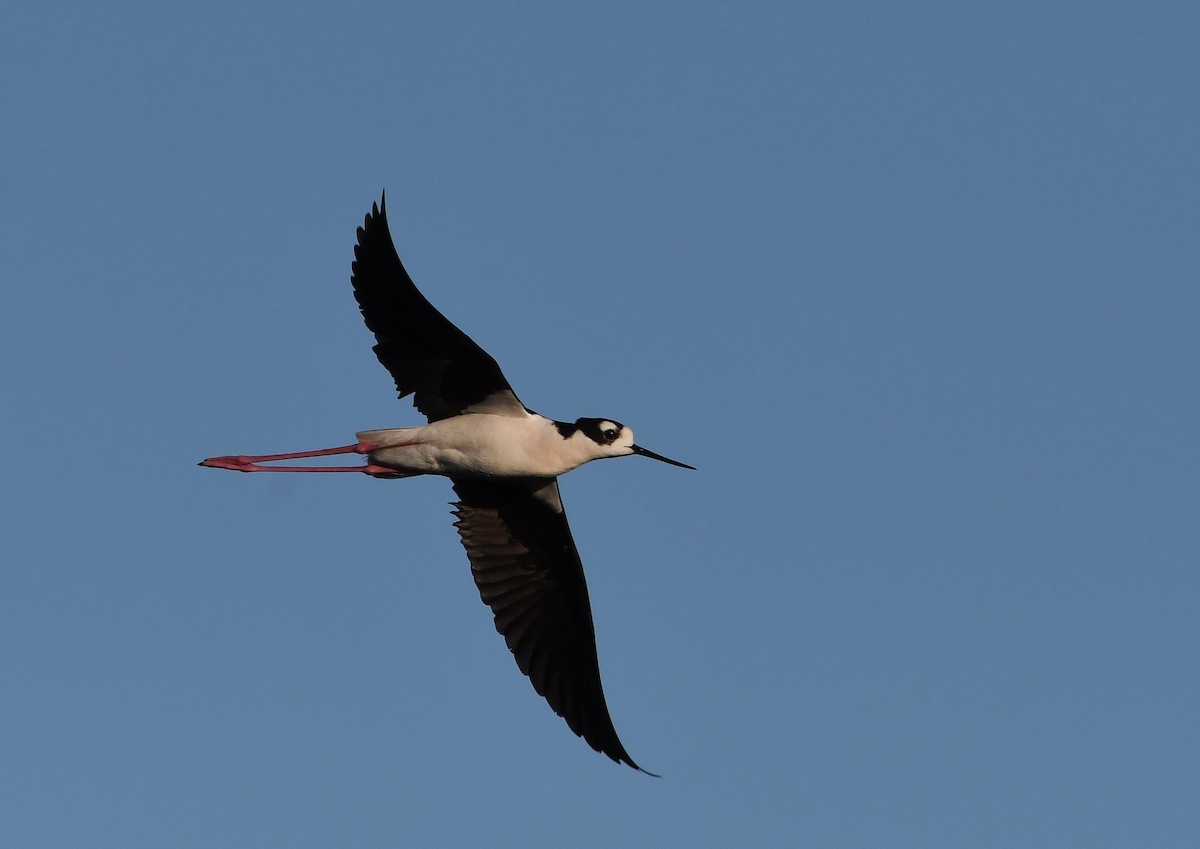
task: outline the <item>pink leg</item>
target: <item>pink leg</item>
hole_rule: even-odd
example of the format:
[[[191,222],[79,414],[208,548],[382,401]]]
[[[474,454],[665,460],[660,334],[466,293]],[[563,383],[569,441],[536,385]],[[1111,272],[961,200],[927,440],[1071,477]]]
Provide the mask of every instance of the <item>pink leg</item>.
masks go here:
[[[366,454],[373,450],[374,446],[364,441],[350,445],[311,451],[259,456],[235,455],[209,458],[199,462],[200,466],[246,472],[269,472],[344,473],[348,472],[363,473],[379,477],[402,477],[411,476],[391,468],[372,464],[361,466],[264,466],[259,463],[282,460],[295,459],[351,453]]]

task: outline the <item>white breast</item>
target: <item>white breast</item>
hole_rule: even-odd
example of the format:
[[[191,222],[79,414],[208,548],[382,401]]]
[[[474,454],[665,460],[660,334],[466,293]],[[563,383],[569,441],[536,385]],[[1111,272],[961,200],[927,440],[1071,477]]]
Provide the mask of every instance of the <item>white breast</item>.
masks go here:
[[[579,466],[594,456],[581,441],[563,439],[552,421],[535,413],[523,418],[482,414],[467,414],[431,423],[424,427],[363,431],[357,435],[359,440],[376,446],[369,454],[370,462],[404,472],[445,475],[520,477],[554,477]]]

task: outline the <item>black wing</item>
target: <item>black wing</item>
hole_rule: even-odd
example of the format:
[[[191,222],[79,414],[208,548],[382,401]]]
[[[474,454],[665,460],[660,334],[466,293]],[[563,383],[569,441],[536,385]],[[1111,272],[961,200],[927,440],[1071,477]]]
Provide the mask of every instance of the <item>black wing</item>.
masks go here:
[[[486,412],[504,415],[523,415],[525,411],[493,358],[446,318],[419,292],[398,257],[387,223],[385,202],[381,199],[358,230],[351,280],[365,323],[378,340],[373,352],[393,377],[400,397],[414,393],[414,406],[432,422],[467,412]]]
[[[521,670],[557,714],[595,750],[640,770],[619,741],[608,711],[600,679],[593,623],[582,565],[565,516],[556,478],[499,481],[453,478],[454,488],[460,499],[455,505],[456,525],[469,558],[473,575],[483,601],[493,610],[497,630],[503,635]]]

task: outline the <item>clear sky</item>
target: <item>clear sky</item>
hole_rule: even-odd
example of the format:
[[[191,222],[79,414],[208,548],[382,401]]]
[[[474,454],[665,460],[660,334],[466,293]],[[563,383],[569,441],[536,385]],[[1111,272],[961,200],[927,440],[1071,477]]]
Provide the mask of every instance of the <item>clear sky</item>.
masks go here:
[[[1200,13],[1195,2],[505,4],[16,2],[0,27],[0,503],[0,845],[29,849],[233,847],[1193,847],[1200,830],[1200,332]],[[440,479],[239,475],[194,466],[210,454],[299,450],[348,443],[356,430],[421,422],[374,359],[348,284],[355,228],[384,188],[399,250],[426,295],[497,358],[524,402],[550,417],[609,416],[631,425],[644,446],[698,466],[694,473],[634,458],[590,464],[563,479],[563,493],[588,573],[607,695],[623,743],[658,780],[615,765],[577,740],[520,676],[474,589]]]

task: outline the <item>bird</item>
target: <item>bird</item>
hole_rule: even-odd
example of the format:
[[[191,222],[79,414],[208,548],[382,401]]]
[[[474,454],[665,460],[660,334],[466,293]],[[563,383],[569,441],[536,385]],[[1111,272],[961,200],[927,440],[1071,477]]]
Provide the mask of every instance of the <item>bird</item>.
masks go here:
[[[350,282],[366,327],[375,336],[374,354],[393,379],[399,399],[409,396],[427,425],[359,431],[353,444],[318,450],[259,456],[231,455],[206,458],[199,466],[246,472],[362,473],[382,480],[433,474],[448,477],[458,500],[452,504],[456,527],[480,595],[522,673],[575,735],[615,762],[653,776],[631,758],[615,731],[602,687],[591,608],[582,562],[568,525],[557,478],[592,460],[638,455],[688,470],[696,468],[636,445],[631,428],[611,418],[582,417],[568,423],[539,415],[520,401],[494,358],[436,309],[417,288],[400,259],[387,220],[385,192],[357,231]],[[342,454],[365,455],[366,464],[354,466],[264,465],[273,462]]]

